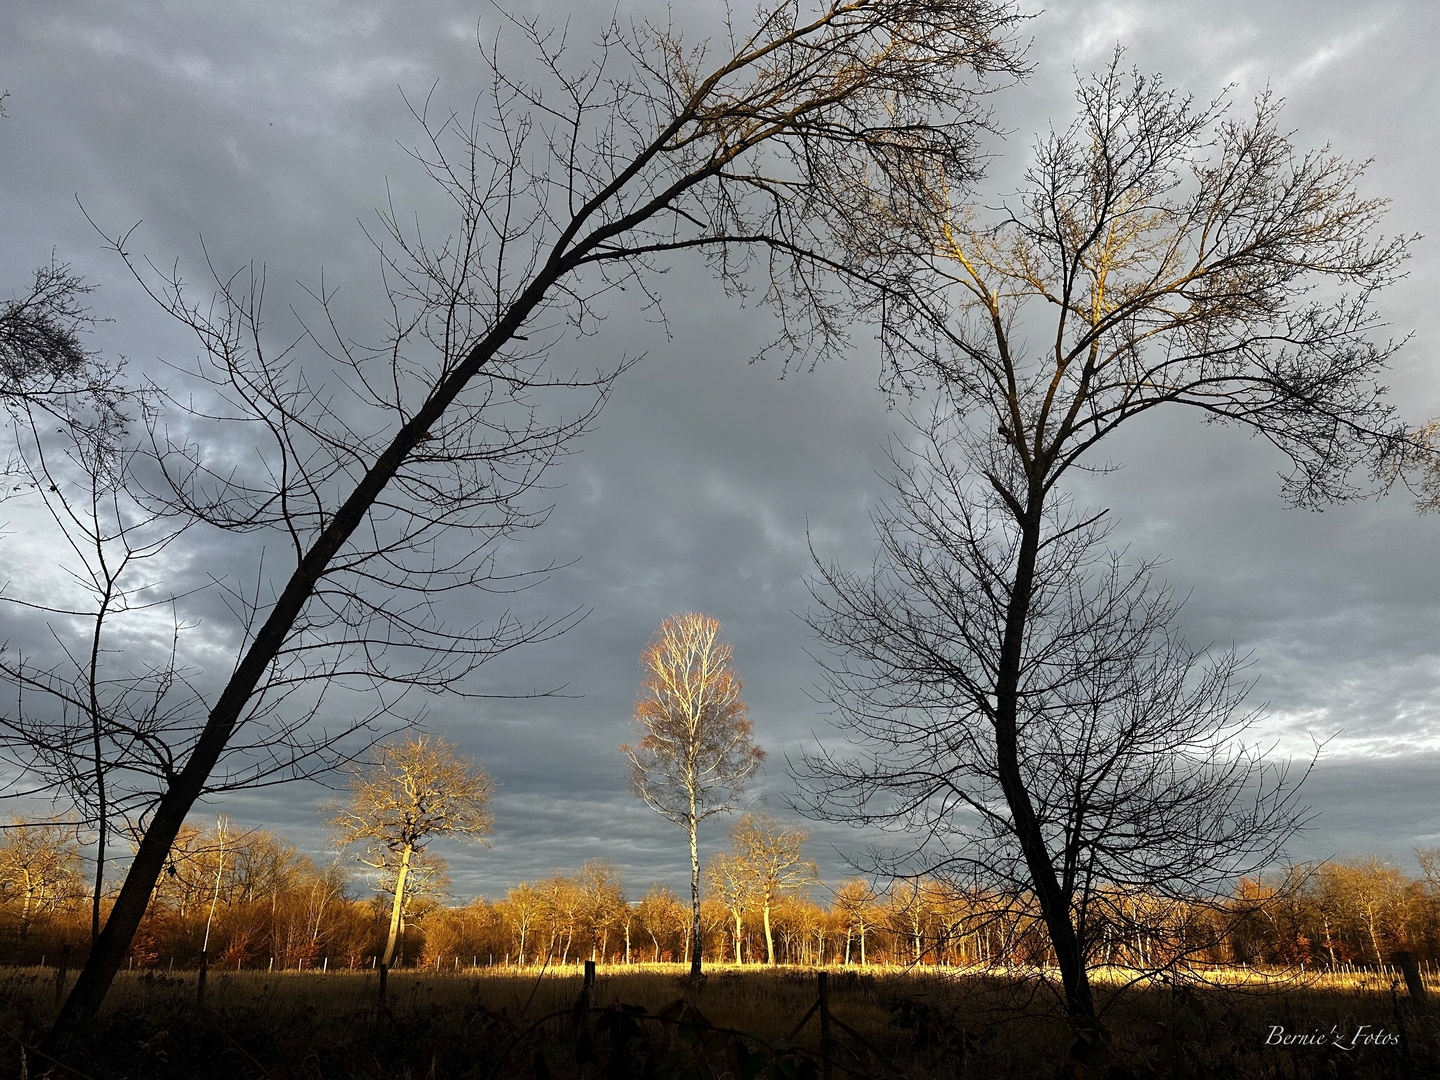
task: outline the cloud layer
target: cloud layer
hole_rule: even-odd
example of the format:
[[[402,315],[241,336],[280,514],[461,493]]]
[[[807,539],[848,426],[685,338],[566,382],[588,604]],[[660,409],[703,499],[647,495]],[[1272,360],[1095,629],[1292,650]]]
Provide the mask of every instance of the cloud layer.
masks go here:
[[[687,877],[683,835],[630,797],[616,746],[627,739],[641,647],[665,614],[694,608],[718,616],[731,642],[770,767],[753,794],[780,810],[789,786],[784,759],[829,730],[806,691],[817,679],[802,619],[809,545],[854,567],[870,560],[869,510],[883,494],[884,443],[896,419],[877,388],[876,348],[862,327],[851,360],[788,375],[747,358],[774,333],[769,313],[726,297],[701,268],[679,265],[662,280],[670,334],[618,303],[602,335],[563,347],[567,363],[644,356],[621,381],[596,430],[553,475],[555,512],[515,557],[533,565],[574,562],[517,601],[533,613],[589,609],[577,630],[487,667],[480,684],[505,694],[564,684],[567,696],[538,700],[430,701],[428,721],[484,763],[499,784],[493,848],[449,852],[457,894],[497,893],[519,880],[603,854],[625,867],[632,889]],[[404,150],[420,133],[405,101],[463,104],[477,92],[476,11],[463,5],[310,2],[278,5],[173,3],[9,5],[0,10],[0,87],[10,91],[0,142],[0,288],[18,287],[52,249],[100,284],[96,344],[146,370],[194,356],[195,345],[129,285],[74,203],[111,231],[143,221],[136,245],[164,265],[176,257],[192,280],[204,277],[199,237],[217,267],[267,266],[278,334],[321,267],[355,326],[374,329],[377,261],[360,227],[386,199],[436,221],[444,208]],[[1418,517],[1403,493],[1310,514],[1280,504],[1274,453],[1239,433],[1169,418],[1128,430],[1109,450],[1123,468],[1080,487],[1080,502],[1114,507],[1118,540],[1166,561],[1164,576],[1191,596],[1184,613],[1188,635],[1249,653],[1280,753],[1305,753],[1313,738],[1330,739],[1308,787],[1315,825],[1293,847],[1298,857],[1375,851],[1404,857],[1411,845],[1440,843],[1432,796],[1440,770],[1440,577],[1435,519]],[[1282,95],[1298,142],[1373,161],[1366,190],[1393,198],[1392,231],[1440,234],[1433,191],[1440,93],[1429,45],[1440,37],[1440,10],[1431,4],[1072,2],[1052,6],[1028,25],[1033,78],[994,101],[1010,139],[994,144],[989,186],[1002,194],[1036,133],[1067,118],[1074,73],[1104,64],[1118,41],[1132,63],[1204,98],[1233,83],[1237,108],[1269,86]],[[1440,259],[1430,240],[1416,244],[1410,277],[1381,301],[1396,336],[1414,335],[1395,363],[1393,396],[1416,424],[1440,412],[1434,361],[1440,329],[1432,294]],[[246,823],[276,826],[319,854],[327,848],[317,811],[328,792],[301,786],[227,799],[223,807]],[[815,826],[816,854],[833,881],[857,839],[841,826]],[[21,534],[0,541],[1,578],[20,578],[45,559]],[[247,564],[228,548],[193,554],[210,572],[245,574]],[[563,22],[563,5],[526,6],[541,22]],[[479,40],[489,40],[494,14],[479,15]],[[612,10],[582,8],[574,25]]]

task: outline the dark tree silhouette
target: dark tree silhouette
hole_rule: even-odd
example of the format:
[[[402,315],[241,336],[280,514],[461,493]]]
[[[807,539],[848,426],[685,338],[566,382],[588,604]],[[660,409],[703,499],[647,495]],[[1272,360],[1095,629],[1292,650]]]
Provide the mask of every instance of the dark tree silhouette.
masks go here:
[[[89,1027],[133,937],[176,833],[239,730],[256,719],[319,707],[303,688],[347,686],[379,692],[378,714],[392,713],[405,687],[464,692],[463,676],[481,662],[569,626],[566,616],[531,626],[504,614],[475,631],[445,620],[444,596],[496,584],[495,546],[543,518],[523,498],[595,415],[617,369],[582,378],[548,369],[549,348],[570,329],[589,334],[603,315],[597,303],[612,290],[633,285],[655,301],[653,271],[686,250],[705,256],[730,288],[759,288],[780,313],[781,343],[818,358],[843,345],[847,308],[838,281],[861,293],[904,284],[848,257],[835,228],[856,211],[855,185],[905,186],[918,171],[973,177],[975,134],[986,121],[981,93],[1018,75],[1013,8],[983,0],[857,0],[811,8],[785,1],[761,10],[752,30],[735,27],[713,51],[692,48],[664,26],[608,27],[594,51],[573,62],[561,37],[514,18],[487,57],[489,90],[468,118],[416,109],[426,135],[415,155],[447,197],[456,217],[451,235],[430,243],[393,207],[383,214],[379,246],[393,306],[390,341],[369,351],[335,325],[324,286],[315,293],[322,316],[297,339],[274,344],[262,318],[263,277],[217,272],[218,297],[197,303],[179,278],[132,256],[126,235],[111,240],[162,307],[195,331],[204,351],[196,367],[166,380],[148,426],[155,468],[146,490],[220,544],[250,533],[275,539],[252,582],[225,586],[236,617],[234,666],[207,699],[203,722],[170,749],[173,765],[111,912],[43,1047],[50,1054]],[[536,80],[517,79],[498,62],[517,46],[535,54]],[[536,401],[569,390],[591,395],[561,421]]]
[[[876,664],[875,685],[927,716],[912,733],[899,717],[869,730],[883,758],[879,773],[861,773],[858,791],[891,774],[901,789],[897,816],[954,810],[965,789],[956,762],[983,769],[999,802],[970,808],[1000,831],[1038,903],[1057,956],[1081,1059],[1092,1053],[1098,1033],[1075,889],[1089,866],[1078,823],[1063,825],[1049,780],[1085,786],[1095,761],[1075,757],[1089,708],[1099,720],[1102,687],[1142,719],[1149,692],[1162,712],[1188,705],[1172,674],[1193,668],[1195,658],[1167,632],[1171,604],[1116,568],[1092,578],[1080,572],[1095,537],[1086,523],[1063,512],[1061,482],[1121,425],[1154,409],[1187,406],[1213,421],[1242,425],[1277,446],[1293,465],[1284,490],[1295,503],[1313,505],[1361,491],[1355,468],[1367,464],[1383,475],[1410,440],[1384,400],[1378,381],[1394,345],[1376,343],[1373,296],[1399,275],[1407,241],[1378,235],[1384,203],[1357,193],[1362,168],[1326,152],[1299,152],[1279,125],[1278,104],[1262,97],[1247,118],[1234,118],[1219,104],[1202,108],[1151,78],[1121,73],[1119,54],[1108,71],[1080,83],[1078,119],[1041,139],[1018,195],[994,212],[966,204],[941,174],[916,175],[912,202],[877,200],[856,245],[888,259],[901,250],[931,260],[933,292],[905,310],[892,299],[884,332],[912,375],[934,379],[956,425],[936,482],[904,483],[900,512],[881,529],[914,530],[913,542],[893,532],[884,540],[893,586],[827,574],[839,597],[817,620],[834,644]],[[1193,703],[1216,722],[1196,734],[1224,732],[1228,678],[1224,664],[1209,680],[1215,695]],[[1140,849],[1095,840],[1095,870],[1119,874]],[[1126,746],[1165,746],[1174,736],[1145,722]],[[1137,686],[1114,663],[1137,662],[1160,682]],[[1047,683],[1045,651],[1060,648],[1061,672],[1069,682]],[[1160,770],[1154,800],[1192,782]],[[856,719],[875,716],[861,672]],[[859,809],[852,799],[828,811],[844,818]],[[838,767],[820,774],[842,784]],[[1084,685],[1103,671],[1111,682]]]

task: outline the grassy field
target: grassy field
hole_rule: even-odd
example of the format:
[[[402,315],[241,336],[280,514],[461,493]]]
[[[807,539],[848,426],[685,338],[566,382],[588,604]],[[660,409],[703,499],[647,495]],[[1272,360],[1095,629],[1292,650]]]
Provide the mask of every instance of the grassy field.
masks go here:
[[[375,973],[211,972],[204,1007],[196,1005],[196,972],[123,972],[110,998],[99,1035],[52,1075],[116,1078],[282,1077],[431,1078],[571,1077],[618,1078],[821,1076],[824,1070],[818,1012],[794,1031],[818,999],[815,970],[714,967],[700,988],[692,988],[680,966],[600,967],[588,1013],[576,1014],[583,981],[579,969],[540,972],[490,969],[392,973],[383,1010]],[[1102,970],[1095,978],[1113,1048],[1102,1075],[1188,1077],[1440,1077],[1440,979],[1429,977],[1429,1003],[1417,1008],[1388,974],[1286,976],[1221,970],[1184,985],[1148,984],[1122,989],[1131,973]],[[1053,976],[1035,972],[1002,974],[873,968],[830,970],[831,1072],[836,1077],[1050,1077],[1061,1066],[1068,1033],[1057,1005]],[[0,970],[0,1076],[39,1077],[46,1067],[31,1050],[55,1009],[55,971],[30,968]]]

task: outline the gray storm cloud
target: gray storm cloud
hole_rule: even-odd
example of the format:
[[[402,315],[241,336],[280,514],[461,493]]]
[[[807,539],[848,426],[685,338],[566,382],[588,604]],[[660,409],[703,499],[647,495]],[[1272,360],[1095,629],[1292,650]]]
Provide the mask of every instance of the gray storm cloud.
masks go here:
[[[771,766],[753,793],[781,809],[788,784],[783,759],[830,729],[806,692],[816,679],[804,623],[807,535],[821,553],[859,567],[873,551],[868,512],[883,495],[884,443],[895,425],[869,330],[857,327],[852,358],[807,373],[747,362],[774,330],[768,312],[726,297],[702,268],[680,264],[661,280],[669,328],[617,304],[601,335],[560,347],[562,362],[585,365],[638,355],[593,432],[552,476],[554,511],[544,528],[507,556],[524,565],[567,564],[513,603],[536,613],[588,608],[589,618],[560,639],[515,653],[484,669],[479,688],[510,695],[563,684],[566,697],[427,702],[428,721],[485,764],[499,784],[493,849],[451,853],[456,893],[493,895],[519,880],[602,853],[623,866],[632,889],[686,877],[683,835],[630,797],[616,746],[627,739],[641,646],[666,613],[698,608],[722,620]],[[148,372],[195,355],[194,342],[165,321],[105,254],[74,200],[110,230],[143,221],[135,245],[163,265],[178,257],[191,280],[203,280],[199,237],[218,267],[266,266],[278,334],[322,266],[358,336],[376,331],[377,260],[360,227],[386,199],[437,224],[445,208],[403,149],[421,134],[404,99],[466,107],[477,90],[474,51],[495,29],[494,13],[458,4],[7,4],[0,8],[0,88],[9,90],[0,141],[0,290],[19,286],[53,250],[98,284],[96,345]],[[1189,597],[1184,616],[1188,636],[1247,652],[1280,752],[1304,753],[1312,737],[1332,738],[1308,786],[1315,824],[1293,847],[1299,858],[1374,851],[1404,856],[1412,845],[1440,843],[1432,793],[1440,776],[1440,520],[1417,516],[1404,491],[1311,514],[1279,502],[1276,455],[1240,432],[1170,419],[1130,431],[1109,449],[1122,468],[1077,488],[1079,502],[1114,507],[1117,540],[1165,562],[1163,575]],[[1390,231],[1435,234],[1440,79],[1427,53],[1440,35],[1440,9],[1430,3],[1072,3],[1051,5],[1028,25],[1033,78],[993,101],[1009,139],[995,142],[986,194],[1003,195],[1038,131],[1068,118],[1073,74],[1105,63],[1118,40],[1136,66],[1206,99],[1232,83],[1237,107],[1268,86],[1284,96],[1297,143],[1373,160],[1365,191],[1393,199]],[[1440,270],[1434,241],[1417,243],[1408,277],[1379,303],[1397,337],[1414,334],[1393,367],[1393,398],[1415,424],[1440,413],[1434,358],[1440,325],[1431,293]],[[327,848],[316,809],[329,795],[315,784],[229,798],[224,807],[246,823],[272,825],[319,854]],[[18,579],[46,558],[25,536],[18,511],[0,545],[0,579]],[[832,882],[860,839],[841,827],[815,826],[816,854]],[[614,6],[535,4],[524,9],[542,21],[604,19]],[[211,571],[245,573],[247,552],[221,548],[193,554]],[[40,631],[20,622],[2,637]]]

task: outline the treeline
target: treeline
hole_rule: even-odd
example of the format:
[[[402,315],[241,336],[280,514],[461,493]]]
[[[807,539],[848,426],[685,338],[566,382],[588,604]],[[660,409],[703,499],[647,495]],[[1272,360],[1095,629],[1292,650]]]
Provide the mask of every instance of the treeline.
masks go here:
[[[1244,879],[1222,904],[1195,904],[1109,889],[1090,917],[1100,921],[1095,963],[1159,968],[1185,957],[1198,963],[1325,967],[1386,963],[1401,948],[1430,963],[1440,962],[1440,851],[1419,851],[1422,876],[1411,879],[1392,863],[1379,858],[1294,866],[1265,879]],[[321,865],[270,830],[237,831],[224,825],[186,827],[177,842],[130,953],[133,967],[193,966],[204,949],[216,968],[368,968],[383,948],[393,894],[356,878],[344,863]],[[828,889],[812,876],[790,875],[767,892],[763,867],[746,867],[738,850],[713,859],[702,909],[705,962],[832,964],[1048,965],[1053,961],[1038,909],[1029,898],[955,888],[935,880],[897,881],[879,889],[858,878]],[[406,904],[398,963],[406,966],[567,965],[586,958],[606,963],[688,962],[692,947],[689,905],[668,886],[655,884],[637,899],[627,895],[620,870],[603,860],[511,888],[503,898],[447,906],[444,865],[436,858]],[[25,965],[55,959],[67,944],[81,956],[89,940],[89,884],[74,832],[52,822],[15,822],[0,839],[0,959]]]

